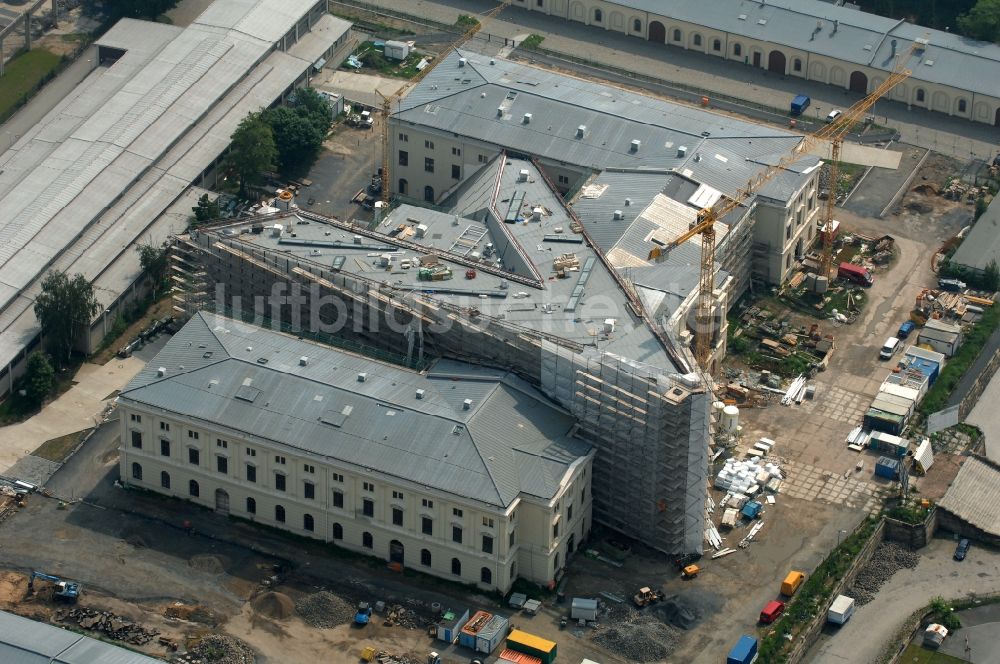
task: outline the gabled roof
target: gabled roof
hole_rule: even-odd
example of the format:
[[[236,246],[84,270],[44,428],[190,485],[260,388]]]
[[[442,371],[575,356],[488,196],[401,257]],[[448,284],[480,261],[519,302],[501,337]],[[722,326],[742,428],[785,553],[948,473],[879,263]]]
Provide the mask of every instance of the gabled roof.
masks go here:
[[[970,456],[965,461],[942,499],[938,503],[939,507],[948,511],[975,527],[995,536],[1000,536],[1000,466],[982,457]]]
[[[444,360],[425,375],[212,314],[200,313],[193,317],[119,395],[123,401],[173,412],[187,418],[327,458],[354,468],[367,469],[503,508],[523,493],[551,499],[569,466],[587,454],[590,446],[570,437],[573,419],[532,388],[505,372]]]

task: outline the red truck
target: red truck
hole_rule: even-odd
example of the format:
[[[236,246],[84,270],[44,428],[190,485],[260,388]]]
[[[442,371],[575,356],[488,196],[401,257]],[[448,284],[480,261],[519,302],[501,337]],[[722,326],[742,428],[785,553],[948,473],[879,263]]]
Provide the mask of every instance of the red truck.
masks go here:
[[[846,262],[841,262],[838,268],[838,278],[846,279],[865,287],[871,287],[875,281],[870,271],[863,267]]]

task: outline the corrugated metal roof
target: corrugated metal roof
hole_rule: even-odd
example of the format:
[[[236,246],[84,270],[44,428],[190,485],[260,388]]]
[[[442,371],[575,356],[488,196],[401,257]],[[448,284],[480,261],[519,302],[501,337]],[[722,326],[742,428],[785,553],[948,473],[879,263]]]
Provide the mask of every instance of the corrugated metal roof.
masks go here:
[[[158,664],[159,660],[85,636],[0,610],[0,663],[9,664]]]
[[[568,437],[574,421],[533,389],[503,372],[455,362],[439,363],[428,376],[225,318],[203,313],[192,318],[120,394],[121,400],[162,409],[237,432],[251,440],[257,437],[356,467],[366,468],[493,505],[507,506],[522,490],[523,475],[534,493],[548,487],[555,491],[569,464],[587,453],[590,447]],[[548,468],[556,483],[540,483],[534,471],[521,467],[524,455],[559,464]],[[253,390],[252,401],[237,396]],[[156,375],[162,366],[165,376]]]
[[[1000,46],[967,38],[953,33],[931,29],[818,0],[768,0],[764,2],[749,0],[672,0],[669,4],[658,0],[613,0],[608,3],[711,28],[755,40],[760,40],[888,72],[895,68],[896,60],[892,54],[905,52],[915,40],[927,37],[929,43],[923,53],[905,65],[913,70],[912,79],[945,85],[997,97],[995,73],[1000,61]]]
[[[1000,201],[1000,197],[994,197],[986,211],[975,223],[955,253],[952,260],[960,265],[984,271],[992,260],[1000,265]]]
[[[939,507],[948,511],[974,526],[995,536],[1000,535],[1000,467],[988,460],[978,456],[970,456],[965,461],[943,497],[938,503]]]

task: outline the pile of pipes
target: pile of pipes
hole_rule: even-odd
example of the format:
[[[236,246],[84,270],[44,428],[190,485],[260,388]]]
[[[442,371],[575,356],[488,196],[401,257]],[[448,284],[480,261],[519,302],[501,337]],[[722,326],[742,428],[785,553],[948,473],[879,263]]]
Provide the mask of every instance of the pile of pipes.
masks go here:
[[[868,446],[870,434],[861,427],[859,426],[854,429],[848,434],[847,439],[848,445],[856,445],[864,448]]]
[[[801,374],[794,379],[789,387],[780,401],[782,405],[790,405],[793,403],[800,404],[805,397],[806,391],[806,377]]]
[[[742,460],[728,459],[714,481],[714,486],[731,494],[753,495],[766,485],[773,480],[782,480],[781,468],[770,462],[761,464],[758,456],[748,460]]]

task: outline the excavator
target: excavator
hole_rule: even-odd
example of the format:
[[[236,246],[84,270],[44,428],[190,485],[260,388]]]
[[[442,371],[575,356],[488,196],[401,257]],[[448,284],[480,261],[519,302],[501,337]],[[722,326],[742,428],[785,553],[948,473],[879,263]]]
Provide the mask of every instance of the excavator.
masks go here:
[[[54,591],[53,595],[54,599],[64,601],[70,603],[75,603],[78,599],[82,591],[82,586],[78,582],[65,580],[55,576],[37,571],[33,571],[29,577],[28,588],[28,596],[32,595],[35,591],[34,585],[36,578],[53,583]]]

